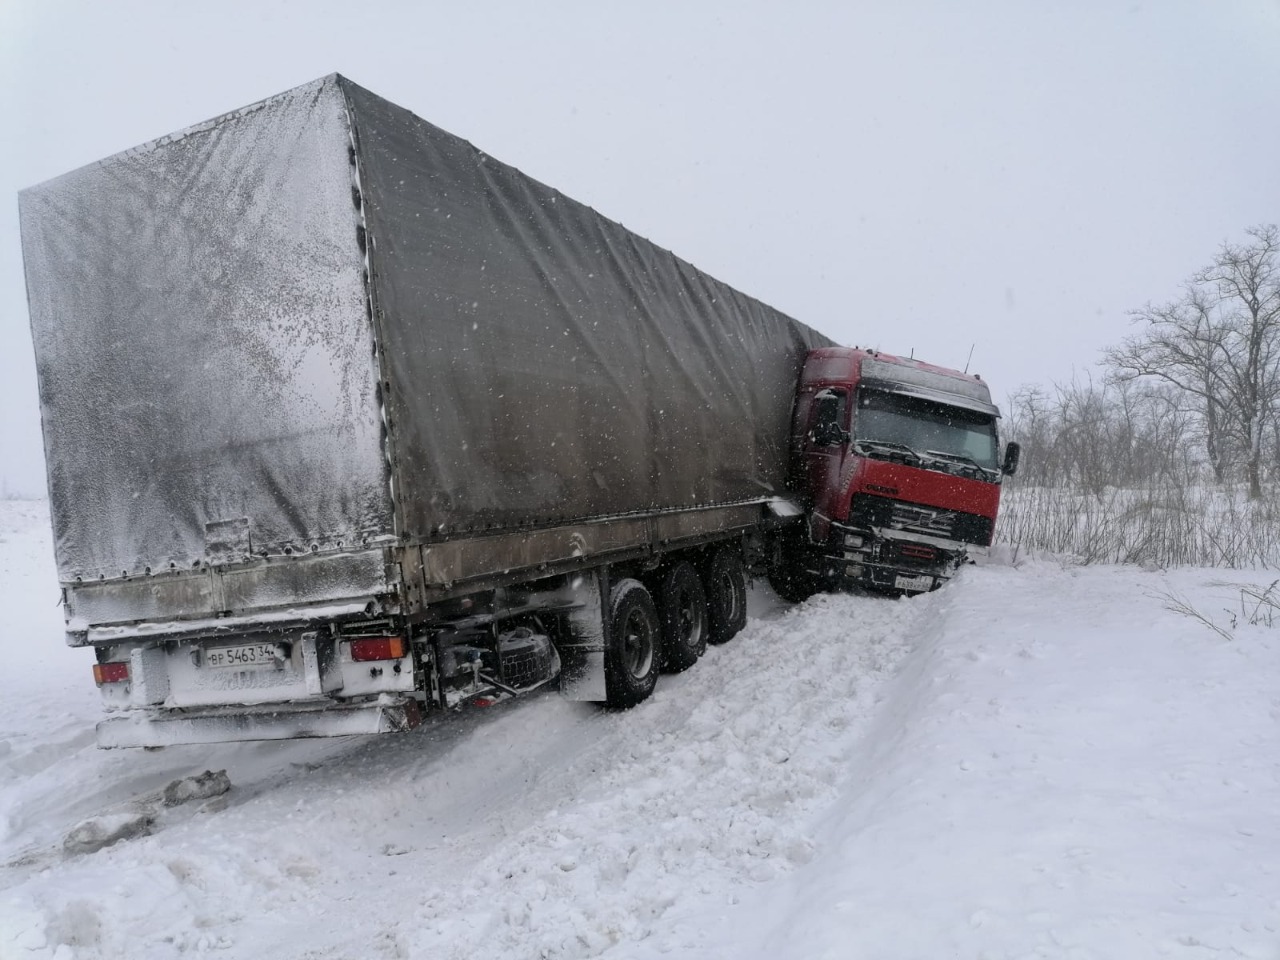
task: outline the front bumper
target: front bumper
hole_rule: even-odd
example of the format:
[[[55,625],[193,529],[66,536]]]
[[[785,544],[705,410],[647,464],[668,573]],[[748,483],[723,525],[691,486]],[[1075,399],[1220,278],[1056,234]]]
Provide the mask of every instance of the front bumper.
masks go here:
[[[833,522],[828,540],[822,552],[823,574],[836,582],[910,593],[927,592],[949,579],[970,553],[984,553],[988,549],[939,537],[880,527],[855,527]]]

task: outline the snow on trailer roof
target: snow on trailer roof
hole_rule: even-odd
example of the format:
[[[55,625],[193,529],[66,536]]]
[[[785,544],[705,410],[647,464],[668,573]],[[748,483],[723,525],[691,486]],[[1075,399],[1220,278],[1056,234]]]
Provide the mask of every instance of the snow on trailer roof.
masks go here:
[[[73,171],[20,194],[21,225],[60,580],[68,582],[187,571],[209,562],[210,531],[244,520],[243,553],[276,555],[331,548],[392,530],[392,522],[369,326],[364,256],[357,238],[346,105],[332,78],[325,78]]]

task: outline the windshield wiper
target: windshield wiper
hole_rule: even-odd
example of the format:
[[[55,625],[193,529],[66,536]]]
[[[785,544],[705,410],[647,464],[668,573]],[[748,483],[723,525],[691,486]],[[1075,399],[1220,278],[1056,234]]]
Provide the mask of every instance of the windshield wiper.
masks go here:
[[[987,467],[983,465],[970,456],[939,451],[931,451],[926,451],[926,455],[932,457],[943,460],[971,466],[984,474],[989,473],[999,473],[995,469]]]
[[[893,453],[902,453],[914,459],[918,462],[922,460],[920,454],[907,445],[896,442],[870,439],[857,439],[855,443],[855,449],[860,447],[867,448],[870,452]]]

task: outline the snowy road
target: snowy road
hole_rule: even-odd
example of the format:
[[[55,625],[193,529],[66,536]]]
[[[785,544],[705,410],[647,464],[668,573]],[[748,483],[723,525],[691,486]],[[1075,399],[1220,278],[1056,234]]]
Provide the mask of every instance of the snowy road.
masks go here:
[[[942,592],[906,602],[827,596],[787,611],[760,597],[748,630],[684,675],[663,678],[653,699],[622,715],[549,696],[439,722],[397,738],[99,752],[91,743],[99,710],[87,653],[63,648],[44,505],[0,502],[0,634],[8,693],[0,704],[0,958],[169,958],[207,951],[226,958],[698,957],[710,958],[1280,957],[1280,626],[1240,624],[1229,643],[1189,618],[1166,611],[1158,594],[1173,588],[1222,622],[1239,603],[1237,583],[1269,583],[1265,574],[1157,573],[1039,563],[972,568]],[[149,816],[151,832],[89,854],[66,854],[62,840],[84,820],[106,824]],[[158,798],[166,783],[207,770],[226,769],[234,786],[224,797],[167,807]]]

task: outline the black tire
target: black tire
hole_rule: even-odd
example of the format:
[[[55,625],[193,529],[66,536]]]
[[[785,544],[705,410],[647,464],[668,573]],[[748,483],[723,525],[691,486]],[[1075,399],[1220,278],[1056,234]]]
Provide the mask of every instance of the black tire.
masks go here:
[[[714,644],[722,644],[733,638],[746,624],[746,579],[745,566],[739,553],[731,548],[722,547],[714,552],[706,568],[705,583],[710,623],[708,642]]]
[[[636,579],[623,579],[613,586],[609,611],[609,639],[605,654],[606,700],[609,707],[626,708],[636,705],[650,696],[655,686],[662,661],[661,626],[655,605],[647,589]]]
[[[798,603],[808,599],[819,591],[819,586],[813,574],[808,570],[809,560],[806,547],[795,538],[788,538],[780,545],[778,561],[771,568],[768,575],[769,583],[780,598],[791,603]]]
[[[709,616],[707,600],[701,579],[692,565],[687,562],[679,562],[667,570],[658,587],[657,602],[659,617],[662,625],[663,667],[670,672],[680,672],[694,665],[705,651],[709,632]]]

